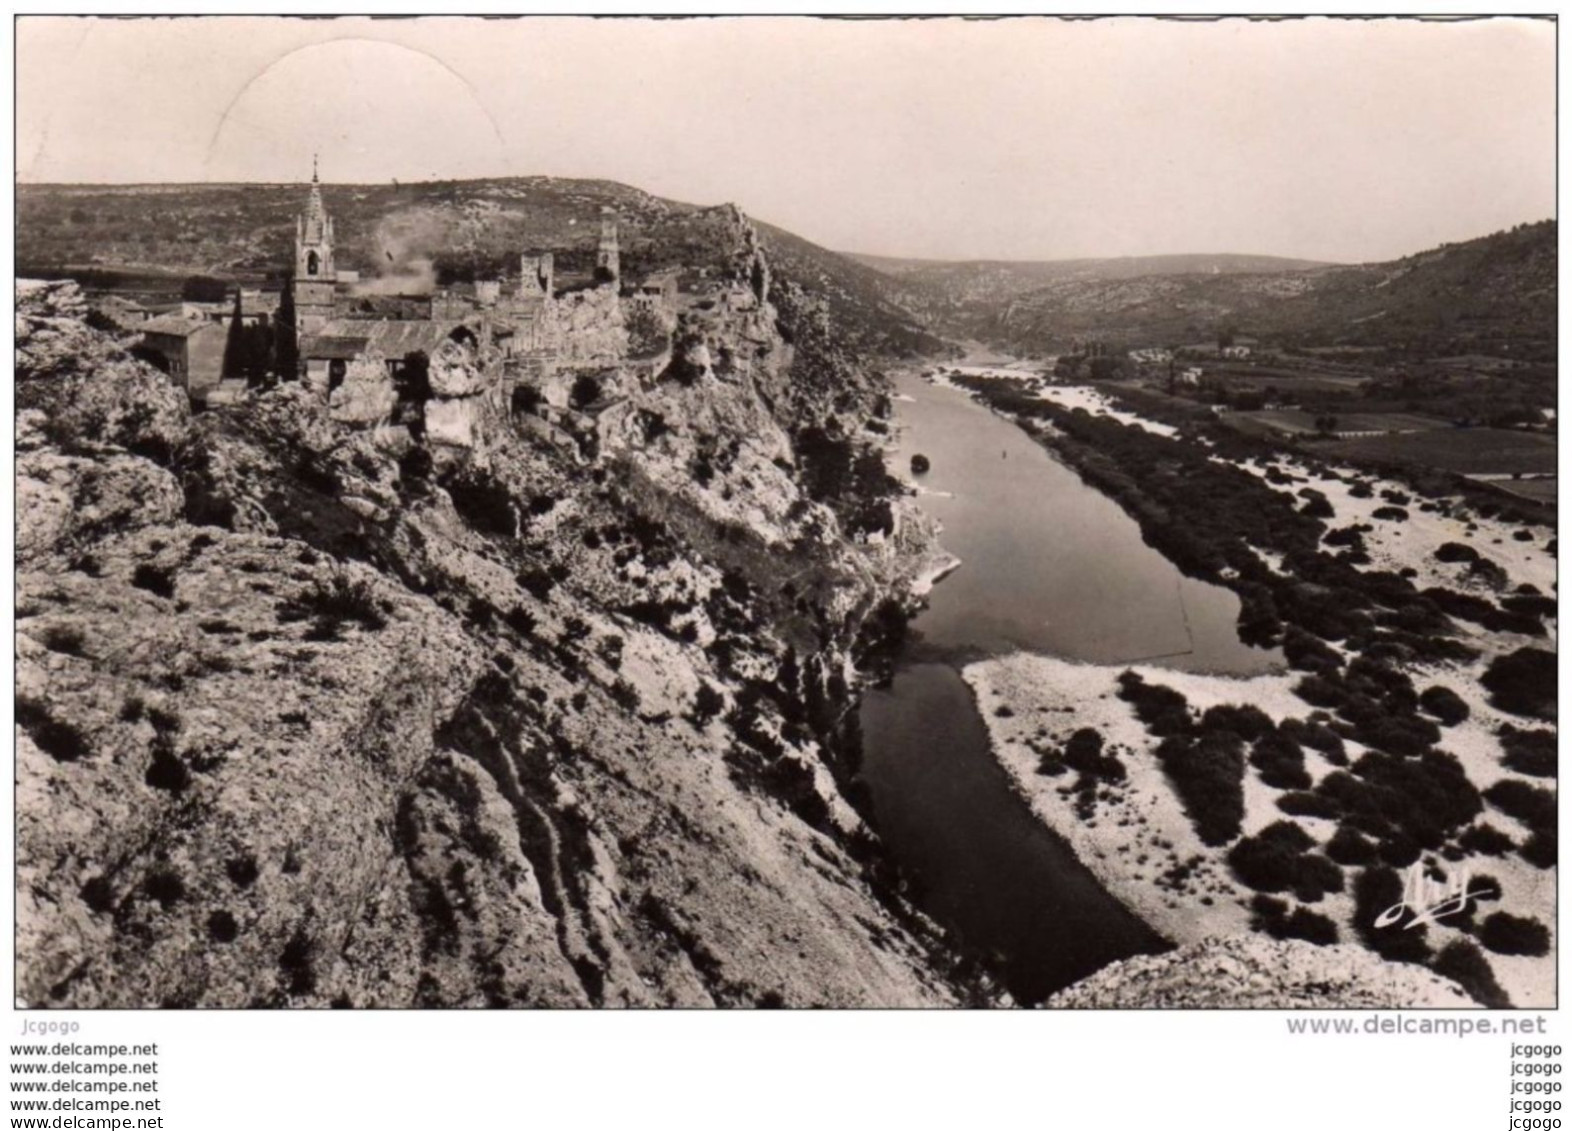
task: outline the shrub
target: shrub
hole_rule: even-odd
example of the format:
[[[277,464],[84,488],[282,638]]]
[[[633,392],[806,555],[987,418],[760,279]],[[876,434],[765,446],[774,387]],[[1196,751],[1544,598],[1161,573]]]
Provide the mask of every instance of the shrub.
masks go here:
[[[1338,864],[1346,866],[1365,866],[1375,862],[1378,855],[1376,846],[1357,830],[1346,824],[1341,824],[1328,842],[1325,850],[1328,857]]]
[[[1543,956],[1549,951],[1549,934],[1547,929],[1535,919],[1515,916],[1498,910],[1483,920],[1478,933],[1480,943],[1492,952],[1505,955]]]
[[[1556,801],[1554,792],[1514,779],[1504,779],[1495,783],[1485,790],[1483,796],[1494,807],[1521,821],[1535,832],[1545,831],[1554,833],[1556,826]]]
[[[1252,927],[1278,939],[1301,939],[1321,945],[1332,945],[1338,941],[1338,932],[1334,923],[1324,916],[1299,906],[1290,914],[1284,900],[1258,893],[1252,900]]]
[[[1229,866],[1240,880],[1255,890],[1268,892],[1291,891],[1303,902],[1317,902],[1325,893],[1342,891],[1344,884],[1341,870],[1327,858],[1307,851],[1316,843],[1298,824],[1287,821],[1277,821],[1254,836],[1241,839],[1228,853]]]
[[[51,651],[61,654],[81,657],[85,655],[86,635],[79,626],[66,624],[53,624],[46,627],[39,636],[42,644]]]
[[[1430,750],[1418,758],[1395,758],[1371,751],[1362,756],[1354,763],[1353,772],[1373,790],[1373,799],[1381,815],[1424,848],[1439,849],[1446,836],[1456,829],[1472,822],[1482,809],[1480,795],[1455,757],[1445,752]]]
[[[1449,541],[1444,543],[1435,550],[1434,556],[1437,560],[1446,563],[1456,563],[1473,562],[1479,558],[1479,554],[1474,548],[1463,543]]]
[[[1354,737],[1364,744],[1389,753],[1405,757],[1418,757],[1427,751],[1440,737],[1439,730],[1427,720],[1413,715],[1404,716],[1379,713],[1386,709],[1379,707],[1373,717],[1365,717],[1358,722]]]
[[[625,710],[631,712],[636,712],[640,706],[641,701],[637,690],[631,682],[619,676],[608,689],[611,699]]]
[[[1487,1008],[1503,1009],[1511,1007],[1511,1001],[1494,977],[1493,971],[1488,961],[1476,945],[1464,939],[1455,939],[1444,946],[1437,954],[1431,967],[1435,972],[1456,982],[1476,1001]]]
[[[931,463],[927,456],[920,453],[916,453],[911,458],[910,464],[913,474],[925,474],[931,469]]]
[[[1156,756],[1175,789],[1203,843],[1213,846],[1225,844],[1238,836],[1244,813],[1243,781],[1245,766],[1241,742],[1232,735],[1211,734],[1195,739],[1177,735],[1168,736],[1157,747]]]
[[[342,569],[333,572],[328,578],[317,580],[301,597],[294,607],[315,619],[318,636],[332,637],[343,624],[353,622],[370,631],[385,627],[387,621],[368,580],[355,578]]]
[[[521,606],[514,606],[503,617],[503,622],[512,630],[521,636],[526,637],[532,636],[537,625],[536,618],[527,610]]]
[[[701,728],[720,713],[725,707],[724,695],[707,682],[701,681],[695,696],[693,711],[693,721]]]
[[[1347,683],[1362,693],[1386,700],[1397,710],[1411,710],[1418,702],[1412,681],[1407,674],[1391,665],[1368,649],[1365,654],[1358,655],[1350,662],[1347,674]]]
[[[1104,744],[1102,735],[1093,728],[1081,728],[1072,735],[1064,747],[1063,763],[1081,774],[1081,788],[1092,786],[1098,781],[1123,781],[1126,777],[1125,767],[1117,758],[1103,752]]]
[[[1336,513],[1325,494],[1310,488],[1303,488],[1298,494],[1307,500],[1299,512],[1306,517],[1317,519],[1333,519]]]
[[[1275,788],[1290,790],[1308,790],[1313,782],[1304,765],[1303,752],[1296,742],[1274,729],[1260,736],[1252,747],[1250,762],[1257,768],[1264,783]]]
[[[520,587],[526,589],[537,601],[546,601],[557,582],[550,571],[537,566],[521,570],[516,579]]]
[[[1470,853],[1493,856],[1500,856],[1513,850],[1515,844],[1511,837],[1492,825],[1486,823],[1469,827],[1458,839],[1459,847]]]
[[[1555,619],[1558,614],[1557,602],[1552,598],[1536,595],[1510,595],[1500,599],[1499,603],[1503,609],[1509,613],[1519,616]]]
[[[1327,708],[1334,708],[1340,706],[1348,696],[1339,679],[1334,676],[1313,674],[1303,678],[1294,686],[1293,691],[1297,696],[1313,706]]]
[[[1303,907],[1298,907],[1275,927],[1269,926],[1268,931],[1273,937],[1283,939],[1301,939],[1319,945],[1335,945],[1339,940],[1339,932],[1333,921],[1325,916]]]
[[[1471,577],[1494,589],[1502,589],[1508,582],[1508,577],[1504,569],[1498,564],[1488,559],[1482,557],[1469,564],[1467,574]]]
[[[1276,804],[1279,810],[1288,815],[1332,819],[1338,818],[1341,814],[1341,809],[1332,800],[1321,794],[1304,790],[1292,790],[1277,797]]]
[[[1103,736],[1095,728],[1080,728],[1073,733],[1064,748],[1064,759],[1067,765],[1079,771],[1087,772],[1095,769],[1101,757],[1104,744]]]
[[[1375,925],[1383,914],[1404,899],[1404,884],[1400,874],[1388,867],[1375,866],[1363,869],[1356,878],[1353,885],[1355,906],[1354,921],[1356,930],[1365,945],[1388,960],[1421,963],[1427,961],[1431,952],[1425,937],[1429,930],[1425,925],[1413,925],[1413,911],[1405,911],[1397,921],[1381,926]]]
[[[1372,512],[1372,517],[1382,520],[1401,522],[1406,522],[1409,516],[1407,509],[1396,506],[1382,506],[1375,508]]]
[[[1304,746],[1317,750],[1335,765],[1343,765],[1347,763],[1344,741],[1336,732],[1321,723],[1289,718],[1279,724],[1279,731],[1286,737]]]
[[[1283,647],[1285,658],[1294,669],[1312,672],[1336,674],[1342,665],[1342,658],[1337,651],[1326,644],[1317,637],[1291,625],[1284,635]]]
[[[1200,729],[1204,732],[1227,731],[1247,742],[1254,741],[1274,732],[1275,728],[1271,719],[1258,708],[1252,705],[1234,705],[1222,704],[1208,708],[1200,720]]]
[[[1558,839],[1555,830],[1534,830],[1534,832],[1519,850],[1519,854],[1524,860],[1541,869],[1550,869],[1557,865]]]
[[[1504,753],[1502,764],[1507,768],[1529,776],[1557,778],[1558,766],[1555,731],[1539,728],[1519,728],[1504,723],[1496,732]]]
[[[1183,735],[1192,729],[1187,702],[1181,693],[1166,686],[1146,683],[1136,672],[1126,670],[1119,678],[1119,696],[1132,704],[1137,716],[1154,736]]]
[[[1467,703],[1451,689],[1439,684],[1426,689],[1419,697],[1419,701],[1424,710],[1447,726],[1455,726],[1467,720],[1470,713]]]

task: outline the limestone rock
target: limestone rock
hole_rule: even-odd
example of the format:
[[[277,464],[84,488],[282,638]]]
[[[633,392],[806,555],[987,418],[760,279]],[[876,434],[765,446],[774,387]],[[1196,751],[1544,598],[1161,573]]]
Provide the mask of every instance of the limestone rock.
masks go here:
[[[182,513],[185,498],[173,474],[147,460],[116,454],[105,454],[96,459],[61,454],[55,451],[22,452],[17,461],[17,562],[25,564],[47,553],[62,551],[113,531],[176,521]]]
[[[53,441],[63,445],[103,443],[167,458],[185,437],[190,415],[187,396],[168,376],[133,358],[112,339],[88,328],[84,321],[85,302],[75,282],[38,283],[22,280],[17,285],[15,373],[18,411],[35,410],[41,414],[40,426]]]
[[[703,687],[731,701],[739,670],[768,683],[788,648],[830,651],[813,669],[844,668],[846,641],[823,641],[823,623],[845,623],[857,601],[874,601],[882,564],[830,536],[808,540],[791,468],[785,431],[746,381],[647,387],[615,365],[625,402],[561,426],[512,420],[492,392],[429,400],[424,445],[365,397],[327,398],[293,382],[191,420],[177,390],[81,323],[70,290],[45,288],[25,302],[26,444],[21,460],[17,747],[18,996],[30,1004],[81,1007],[215,1006],[928,1005],[957,999],[921,918],[891,912],[844,839],[859,830],[816,739],[786,736],[774,706],[754,727],[784,746],[784,785],[740,741],[729,716],[699,715]],[[774,381],[788,351],[744,344],[739,315],[712,325],[708,344],[747,354],[753,376]],[[778,603],[783,580],[813,574],[827,622]],[[616,323],[605,295],[588,300],[591,352],[616,353]],[[94,412],[55,426],[66,389]],[[708,487],[689,470],[701,453],[715,462]],[[639,413],[665,415],[669,434],[653,437]],[[128,390],[151,397],[152,415],[137,416]]]
[[[351,426],[374,427],[388,422],[397,404],[397,395],[382,358],[375,353],[349,362],[343,382],[331,391],[329,399],[330,415],[334,421]]]
[[[1478,1006],[1460,986],[1419,966],[1389,962],[1363,947],[1351,945],[1320,946],[1299,940],[1277,940],[1257,935],[1202,941],[1165,954],[1139,956],[1115,963],[1047,999],[1046,1008],[1139,1009],[1200,1009],[1211,1008],[1300,1009],[1323,1008],[1360,1009],[1468,1008]]]

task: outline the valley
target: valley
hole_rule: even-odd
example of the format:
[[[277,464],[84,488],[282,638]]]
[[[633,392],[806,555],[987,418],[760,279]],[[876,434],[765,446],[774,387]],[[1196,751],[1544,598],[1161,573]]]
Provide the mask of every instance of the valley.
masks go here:
[[[131,309],[212,306],[290,286],[288,235],[301,186],[24,186],[19,194],[19,323],[19,950],[28,1001],[69,1006],[922,1006],[1110,1003],[1136,983],[1212,1004],[1553,1004],[1555,563],[1553,225],[1533,225],[1382,266],[1342,267],[1252,255],[1030,264],[941,264],[842,256],[727,207],[698,208],[604,181],[515,179],[320,188],[338,235],[338,325],[470,325],[426,355],[336,357],[340,336],[313,334],[301,368],[226,373],[213,399],[148,363]],[[1412,870],[1471,875],[1484,892],[1455,922],[1376,929]],[[507,305],[545,263],[543,331]],[[507,354],[532,332],[550,346]]]

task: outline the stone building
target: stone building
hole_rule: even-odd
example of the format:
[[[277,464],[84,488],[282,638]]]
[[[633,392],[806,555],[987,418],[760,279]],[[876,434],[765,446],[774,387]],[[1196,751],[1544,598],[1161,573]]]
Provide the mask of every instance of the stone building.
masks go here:
[[[143,336],[131,353],[167,373],[195,397],[218,385],[223,375],[223,367],[228,331],[221,323],[209,320],[188,318],[177,315],[163,315],[139,323],[135,328]]]
[[[582,373],[612,370],[627,358],[630,345],[620,290],[620,252],[616,217],[608,209],[601,214],[594,280],[559,291],[552,253],[520,255],[518,279],[485,279],[446,287],[424,296],[356,295],[336,265],[333,224],[324,206],[315,168],[305,211],[297,221],[291,292],[299,377],[326,399],[335,420],[372,428],[402,425],[429,441],[462,446],[470,441],[488,405],[538,404],[567,409],[567,391]],[[675,303],[675,276],[655,281],[643,302]],[[530,395],[513,396],[523,386]]]
[[[649,276],[640,282],[633,290],[633,298],[640,303],[661,311],[673,311],[677,307],[679,295],[679,273],[675,271],[666,271]]]

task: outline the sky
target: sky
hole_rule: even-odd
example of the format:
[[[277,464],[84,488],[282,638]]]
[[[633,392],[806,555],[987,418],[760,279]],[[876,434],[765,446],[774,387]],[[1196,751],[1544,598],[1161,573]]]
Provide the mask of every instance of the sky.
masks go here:
[[[17,173],[22,182],[305,181],[317,152],[325,182],[369,182],[537,174],[611,179],[697,205],[726,202],[831,248],[925,259],[1043,259],[1208,252],[1270,254],[1338,262],[1379,261],[1555,215],[1555,25],[1546,21],[1040,19],[828,20],[806,18],[301,20],[278,17],[147,19],[21,17],[17,26]]]

